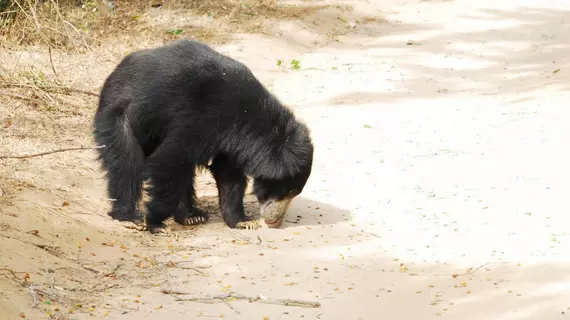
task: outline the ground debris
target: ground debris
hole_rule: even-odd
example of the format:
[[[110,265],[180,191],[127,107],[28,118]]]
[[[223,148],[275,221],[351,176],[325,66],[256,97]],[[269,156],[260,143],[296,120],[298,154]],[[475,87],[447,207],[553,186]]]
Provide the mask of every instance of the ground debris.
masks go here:
[[[310,308],[318,308],[321,306],[320,302],[291,299],[271,299],[261,295],[253,296],[248,296],[234,292],[230,292],[225,294],[213,296],[192,296],[190,293],[163,289],[162,293],[175,296],[178,301],[185,301],[207,303],[223,303],[238,300],[247,300],[251,302],[256,302],[287,306],[294,306]],[[186,297],[177,297],[179,296],[188,296]]]

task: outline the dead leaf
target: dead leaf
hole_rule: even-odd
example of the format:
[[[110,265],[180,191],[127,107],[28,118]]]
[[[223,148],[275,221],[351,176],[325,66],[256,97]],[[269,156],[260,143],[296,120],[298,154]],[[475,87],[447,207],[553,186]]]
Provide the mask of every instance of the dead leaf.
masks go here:
[[[62,208],[63,207],[69,206],[69,203],[67,202],[63,202],[62,204]]]

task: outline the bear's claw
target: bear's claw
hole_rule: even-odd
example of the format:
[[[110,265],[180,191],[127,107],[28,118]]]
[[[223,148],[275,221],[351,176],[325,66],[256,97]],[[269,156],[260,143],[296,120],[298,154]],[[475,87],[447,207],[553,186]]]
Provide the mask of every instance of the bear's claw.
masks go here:
[[[237,223],[236,226],[236,228],[240,229],[255,230],[261,228],[262,224],[261,225],[261,220],[257,220],[245,221]]]

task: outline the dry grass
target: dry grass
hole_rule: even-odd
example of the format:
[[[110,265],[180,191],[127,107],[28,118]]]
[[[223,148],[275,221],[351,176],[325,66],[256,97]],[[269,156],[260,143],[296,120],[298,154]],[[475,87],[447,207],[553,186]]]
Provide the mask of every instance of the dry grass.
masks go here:
[[[82,107],[87,104],[86,97],[98,97],[98,93],[74,88],[66,86],[57,77],[49,77],[43,71],[27,70],[22,70],[14,74],[0,74],[0,99],[15,99],[25,103],[37,111],[53,112],[54,111],[76,115],[81,114]],[[57,75],[55,68],[52,64],[53,72]]]
[[[6,39],[5,43],[20,45],[42,44],[51,47],[67,47],[72,46],[77,50],[90,48],[87,41],[88,36],[67,19],[60,9],[59,3],[54,0],[43,2],[37,2],[30,0],[11,0],[13,4],[10,7],[13,13],[4,19],[5,30],[2,35]]]
[[[190,36],[202,40],[207,40],[213,38],[221,33],[258,32],[262,30],[265,23],[273,19],[285,20],[298,18],[326,7],[326,5],[295,5],[277,4],[275,0],[215,0],[169,1],[163,6],[160,1],[135,0],[129,1],[84,1],[78,6],[77,1],[65,0],[48,0],[44,1],[26,0],[4,0],[12,3],[0,16],[0,23],[3,27],[0,36],[3,44],[14,46],[44,45],[59,50],[72,50],[79,52],[87,50],[105,40],[123,36],[127,33],[134,32],[170,40],[183,36]],[[211,22],[214,17],[216,23],[209,26],[180,18],[188,15],[199,16]],[[164,14],[163,24],[150,24],[149,20]]]

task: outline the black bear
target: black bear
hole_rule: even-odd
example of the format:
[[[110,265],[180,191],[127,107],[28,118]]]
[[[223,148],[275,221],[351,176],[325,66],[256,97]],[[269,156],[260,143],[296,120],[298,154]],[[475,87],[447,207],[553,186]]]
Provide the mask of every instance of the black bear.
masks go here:
[[[150,201],[146,204],[145,227],[152,233],[165,231],[164,221],[172,215],[176,222],[186,226],[207,222],[207,215],[196,207],[194,181],[196,168],[209,168],[216,182],[219,194],[219,204],[224,222],[231,228],[257,229],[261,221],[247,217],[244,212],[243,199],[248,176],[254,179],[253,190],[260,204],[261,217],[269,227],[279,227],[292,199],[302,191],[311,173],[314,147],[307,126],[296,119],[293,113],[265,88],[245,65],[197,41],[179,40],[161,47],[141,50],[127,55],[107,78],[101,91],[99,103],[94,119],[94,134],[96,142],[105,146],[97,151],[108,180],[108,195],[115,200],[109,213],[112,218],[122,221],[143,222],[142,216],[136,209],[142,194],[144,181],[149,180]]]

